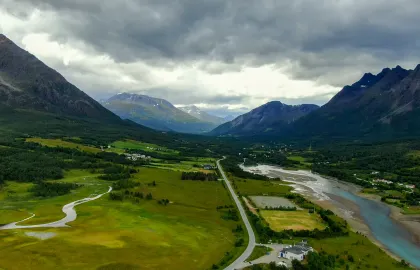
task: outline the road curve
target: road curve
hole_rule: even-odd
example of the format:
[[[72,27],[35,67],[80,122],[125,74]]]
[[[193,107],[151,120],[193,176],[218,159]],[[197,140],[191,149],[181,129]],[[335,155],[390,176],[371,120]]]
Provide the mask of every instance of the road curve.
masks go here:
[[[226,266],[225,270],[229,270],[240,269],[235,267],[242,264],[251,254],[256,244],[255,234],[249,221],[245,211],[239,199],[226,176],[220,164],[221,159],[217,161],[217,165],[220,172],[232,196],[240,213],[242,219],[246,227],[248,233],[249,239],[248,245],[245,251],[232,263],[227,267]]]
[[[77,219],[77,214],[74,207],[81,204],[98,199],[104,195],[112,191],[112,187],[109,187],[109,190],[106,192],[98,195],[94,197],[90,197],[75,201],[70,203],[63,206],[62,211],[67,215],[63,219],[53,222],[44,224],[30,225],[17,225],[17,224],[27,220],[35,216],[35,213],[30,217],[20,221],[4,225],[5,226],[0,226],[0,230],[13,229],[37,228],[49,228],[66,227],[70,227],[66,224],[73,221]]]

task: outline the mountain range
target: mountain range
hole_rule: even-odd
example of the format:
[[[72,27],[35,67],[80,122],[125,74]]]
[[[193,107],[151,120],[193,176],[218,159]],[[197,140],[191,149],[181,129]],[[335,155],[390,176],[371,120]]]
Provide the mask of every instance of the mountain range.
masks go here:
[[[358,138],[387,139],[420,135],[420,64],[413,70],[407,70],[398,66],[392,69],[386,68],[376,75],[369,73],[364,74],[362,78],[354,84],[346,86],[327,103],[318,110],[302,118],[293,125],[291,136],[298,137]]]
[[[68,81],[56,71],[50,68],[31,54],[20,48],[5,36],[0,34],[0,131],[16,129],[33,130],[39,122],[48,127],[50,133],[59,132],[69,135],[75,128],[69,131],[68,126],[76,127],[86,134],[96,126],[87,123],[95,123],[104,128],[111,124],[126,128],[133,128],[133,132],[142,131],[149,134],[156,133],[132,122],[120,118],[131,120],[145,126],[160,130],[188,133],[204,133],[219,136],[252,136],[257,139],[266,136],[278,140],[286,138],[301,139],[390,139],[420,136],[420,64],[413,70],[406,70],[399,66],[392,68],[386,68],[377,74],[366,73],[357,82],[346,86],[327,103],[321,107],[309,104],[290,106],[275,100],[263,105],[226,123],[224,119],[209,114],[194,106],[177,108],[166,100],[139,95],[124,93],[112,97],[103,103],[104,107]]]
[[[420,64],[413,70],[406,70],[399,66],[391,69],[386,68],[376,75],[369,73],[364,74],[360,80],[352,84],[346,86],[327,103],[319,108],[315,105],[307,105],[291,106],[276,102],[270,102],[218,127],[208,134],[212,135],[249,136],[259,137],[264,136],[281,139],[308,139],[313,138],[323,139],[327,138],[346,139],[392,139],[401,137],[420,136]]]
[[[284,104],[279,101],[272,101],[261,106],[249,112],[238,117],[231,121],[221,125],[208,134],[218,136],[223,135],[246,136],[252,136],[264,134],[269,134],[281,132],[295,121],[313,111],[319,108],[319,106],[311,104],[306,104],[293,106]]]
[[[128,119],[140,124],[157,130],[168,131],[174,131],[184,133],[200,133],[207,132],[214,128],[219,124],[214,117],[201,111],[194,106],[195,110],[181,109],[177,108],[169,102],[163,99],[155,98],[144,95],[125,93],[120,93],[110,98],[102,103],[105,107],[119,116],[124,119]]]
[[[180,109],[194,117],[205,122],[207,122],[212,123],[216,125],[220,125],[228,121],[230,121],[220,117],[207,113],[206,111],[202,110],[194,105],[190,105],[192,106],[183,106],[178,108]]]

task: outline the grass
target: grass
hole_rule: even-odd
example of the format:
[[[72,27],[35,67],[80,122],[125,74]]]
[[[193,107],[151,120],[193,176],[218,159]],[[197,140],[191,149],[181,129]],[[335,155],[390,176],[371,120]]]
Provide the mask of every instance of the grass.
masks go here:
[[[262,246],[255,246],[255,247],[251,255],[245,260],[249,262],[250,262],[255,260],[263,256],[272,251],[272,249],[268,247]]]
[[[154,144],[131,140],[125,140],[123,141],[117,141],[111,144],[111,146],[117,149],[125,149],[140,150],[146,152],[154,153],[154,152],[162,154],[173,155],[178,155],[180,151],[178,151]]]
[[[297,155],[292,155],[287,157],[289,160],[296,161],[300,163],[299,165],[294,166],[294,169],[298,168],[301,169],[310,169],[312,164],[310,161],[309,161],[304,157]]]
[[[264,210],[260,210],[259,214],[260,214],[274,231],[280,231],[292,229],[295,230],[312,230],[317,229],[321,230],[325,228],[325,226],[322,221],[320,217],[316,214],[309,214],[307,210],[297,211],[284,211]]]
[[[203,169],[203,165],[208,164],[215,165],[216,160],[215,159],[207,158],[185,158],[189,160],[186,160],[177,162],[173,161],[165,160],[157,160],[152,162],[149,166],[150,167],[158,168],[167,169],[178,171],[200,171],[209,173],[215,171],[211,170],[205,170]]]
[[[404,207],[402,212],[403,214],[412,215],[420,214],[420,206],[411,206],[409,207]]]
[[[98,148],[77,143],[66,141],[64,141],[60,139],[55,139],[33,138],[29,138],[25,140],[27,141],[25,142],[31,142],[40,144],[44,146],[51,147],[61,147],[65,148],[78,149],[78,150],[90,153],[98,153],[102,151],[100,148]],[[112,148],[110,149],[106,148],[105,151],[118,153],[120,154],[124,152],[122,149],[118,149]]]
[[[243,248],[234,248],[235,237],[231,230],[241,223],[222,219],[220,213],[215,209],[219,205],[233,204],[229,194],[220,182],[180,181],[180,172],[141,167],[132,179],[142,184],[134,190],[153,193],[153,200],[142,200],[137,204],[129,201],[119,202],[109,200],[107,196],[75,207],[79,217],[67,228],[46,228],[6,231],[0,231],[0,269],[153,269],[208,269],[214,264],[218,264],[226,252],[237,255]],[[8,191],[1,190],[2,197],[1,206],[8,205],[27,212],[35,212],[38,218],[36,223],[58,219],[63,205],[67,203],[107,189],[109,182],[98,180],[96,176],[84,171],[75,170],[67,173],[63,182],[84,182],[85,186],[68,195],[41,200],[30,197],[30,194],[25,194],[26,187],[20,186],[27,184],[13,183],[13,188],[22,191],[22,197],[9,199],[3,193]],[[25,231],[55,232],[56,236],[45,241],[24,235]],[[166,206],[158,204],[157,200],[166,198],[172,202]],[[146,185],[153,181],[157,182],[155,187]]]
[[[382,250],[364,236],[351,232],[349,236],[323,239],[319,240],[314,239],[310,239],[309,243],[313,248],[319,252],[323,250],[330,254],[335,255],[340,266],[337,269],[346,269],[345,265],[348,264],[351,270],[356,269],[409,269],[398,265],[398,262],[390,257]],[[349,261],[349,254],[353,258],[353,262]]]
[[[74,190],[69,194],[45,199],[33,197],[32,193],[28,191],[33,185],[32,183],[21,183],[9,181],[6,186],[0,193],[0,200],[2,203],[0,213],[7,215],[9,217],[7,222],[2,221],[1,223],[8,223],[17,221],[35,214],[33,218],[21,223],[27,225],[44,223],[56,221],[64,217],[64,213],[62,213],[62,207],[66,204],[73,201],[87,197],[91,194],[95,194],[102,193],[108,190],[108,186],[112,184],[101,180],[98,180],[94,174],[81,170],[73,170],[65,173],[64,179],[60,180],[54,180],[54,182],[69,182],[82,184],[84,186],[75,190]]]
[[[288,193],[293,189],[284,182],[278,181],[266,181],[260,180],[244,179],[236,177],[230,176],[230,178],[234,184],[236,190],[242,195],[248,196],[255,195],[263,195],[278,196],[282,196]]]

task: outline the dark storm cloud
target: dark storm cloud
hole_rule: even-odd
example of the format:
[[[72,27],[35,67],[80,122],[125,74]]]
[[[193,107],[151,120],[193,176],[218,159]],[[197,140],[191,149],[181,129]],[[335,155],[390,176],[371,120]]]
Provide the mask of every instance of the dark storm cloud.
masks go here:
[[[142,61],[153,67],[178,68],[193,63],[197,68],[210,74],[222,74],[228,71],[239,71],[244,67],[273,64],[292,78],[310,80],[319,85],[330,85],[338,87],[354,82],[365,72],[379,72],[383,67],[401,65],[406,68],[413,68],[420,60],[420,5],[418,0],[372,0],[368,1],[348,0],[208,0],[118,0],[0,0],[0,8],[15,16],[26,18],[37,10],[56,13],[56,21],[45,30],[45,25],[33,26],[35,31],[48,32],[52,39],[64,43],[75,40],[84,42],[89,50],[112,57],[118,63],[133,63]],[[251,98],[246,96],[214,95],[188,89],[150,89],[142,92],[152,96],[167,97],[174,103],[244,104]],[[328,100],[329,93],[290,100],[291,103],[313,103],[322,104]],[[71,66],[70,77],[81,78],[85,73],[86,66]],[[135,77],[142,77],[137,69],[125,71]],[[86,79],[85,86],[93,85]],[[119,90],[111,89],[107,93]],[[99,83],[98,89],[104,87]]]
[[[52,26],[52,32],[56,39],[81,39],[102,53],[108,54],[119,62],[133,62],[140,59],[159,65],[163,65],[171,61],[216,60],[229,64],[222,67],[208,69],[217,73],[224,70],[236,69],[243,64],[258,66],[265,64],[276,64],[290,61],[294,63],[293,68],[289,70],[290,75],[300,78],[316,79],[321,77],[322,81],[335,85],[340,83],[343,79],[333,79],[338,66],[351,73],[350,69],[359,70],[364,64],[366,68],[379,68],[400,63],[414,64],[411,59],[420,57],[419,44],[420,6],[417,0],[328,1],[302,0],[290,1],[258,0],[204,1],[190,0],[168,1],[164,0],[142,1],[62,0],[20,0],[21,4],[25,2],[34,8],[57,11],[61,17],[56,26]],[[372,59],[365,63],[355,63],[341,58],[356,59],[363,57]]]

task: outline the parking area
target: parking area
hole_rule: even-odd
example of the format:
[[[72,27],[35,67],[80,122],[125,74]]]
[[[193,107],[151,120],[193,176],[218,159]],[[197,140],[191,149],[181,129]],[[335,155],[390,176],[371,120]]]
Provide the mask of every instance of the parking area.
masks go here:
[[[273,250],[269,253],[269,254],[259,258],[250,262],[245,261],[242,265],[238,266],[238,269],[242,269],[249,266],[259,264],[268,264],[272,262],[278,263],[281,262],[285,262],[289,268],[292,266],[291,261],[287,259],[283,258],[278,258],[278,256],[279,252],[283,249],[284,245],[282,244],[259,244],[257,245],[269,247]]]

